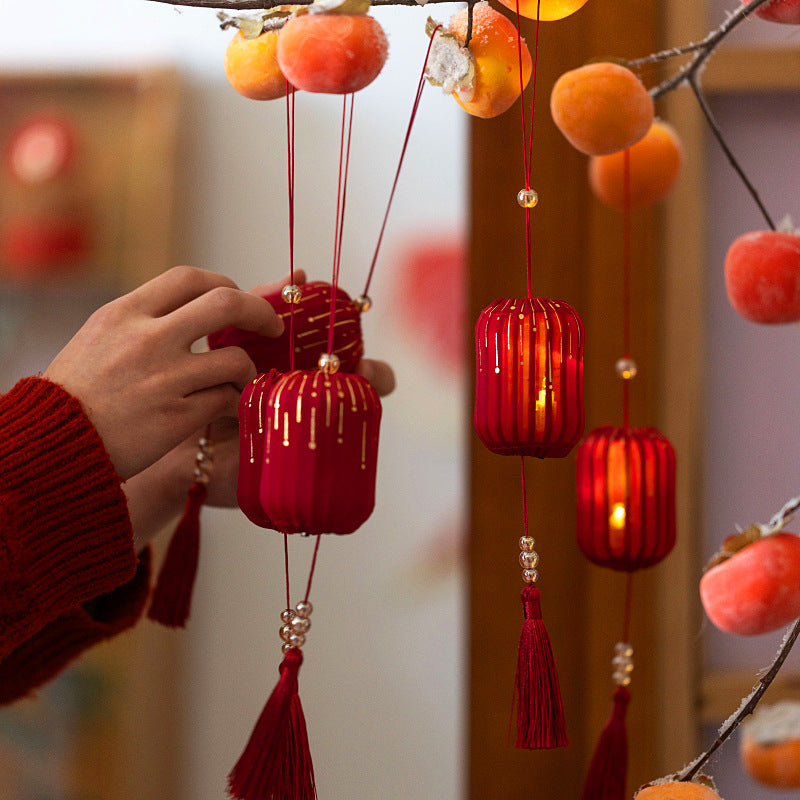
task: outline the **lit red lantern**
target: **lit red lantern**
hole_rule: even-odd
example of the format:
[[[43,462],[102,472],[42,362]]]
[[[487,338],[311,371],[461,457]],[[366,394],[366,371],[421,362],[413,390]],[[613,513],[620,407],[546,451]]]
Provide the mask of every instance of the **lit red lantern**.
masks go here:
[[[625,428],[608,426],[593,429],[577,448],[577,539],[580,548],[589,560],[598,565],[629,572],[655,565],[670,553],[675,543],[676,533],[675,498],[675,452],[667,438],[654,428]]]
[[[240,451],[239,502],[248,517],[257,524],[286,533],[352,533],[368,519],[374,507],[378,444],[381,410],[379,397],[369,382],[358,375],[321,370],[296,370],[275,378],[261,374],[245,391],[240,402]]]
[[[327,352],[331,305],[331,284],[323,281],[313,281],[294,288],[290,286],[265,297],[285,323],[284,334],[275,338],[264,337],[252,332],[232,327],[213,333],[208,337],[209,347],[215,349],[230,346],[240,346],[249,354],[259,373],[268,373],[272,368],[284,373],[290,371],[290,321],[291,307],[294,302],[294,368],[309,370],[316,367],[320,354]],[[333,352],[340,359],[342,372],[353,372],[363,355],[363,344],[360,320],[361,311],[367,298],[352,300],[345,291],[337,287],[335,294]]]
[[[582,320],[567,302],[545,298],[499,299],[482,311],[475,328],[476,360],[476,392],[474,422],[477,434],[490,451],[504,455],[525,455],[543,458],[566,456],[579,440],[584,428],[583,387],[583,363],[584,333]]]

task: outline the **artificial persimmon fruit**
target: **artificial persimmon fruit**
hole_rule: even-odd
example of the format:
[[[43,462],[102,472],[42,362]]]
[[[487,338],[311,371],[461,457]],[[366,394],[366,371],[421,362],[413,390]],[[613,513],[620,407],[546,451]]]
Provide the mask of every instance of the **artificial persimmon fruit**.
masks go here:
[[[776,789],[800,789],[800,701],[785,700],[770,706],[759,706],[752,717],[743,724],[739,750],[741,764],[747,773],[757,782]]]
[[[523,38],[518,38],[517,29],[508,18],[493,9],[486,1],[482,0],[473,6],[473,28],[468,48],[475,61],[475,74],[472,86],[457,89],[454,96],[459,105],[470,114],[482,118],[495,117],[508,109],[520,95],[530,79],[532,68],[531,54]],[[463,43],[466,39],[468,23],[466,8],[453,15],[449,23],[449,31]],[[522,81],[520,77],[520,54],[522,70]]]
[[[758,538],[707,570],[700,580],[700,597],[706,613],[714,625],[725,632],[741,635],[759,635],[781,628],[800,616],[800,537],[787,531]]]
[[[708,786],[698,783],[686,781],[682,782],[672,781],[647,786],[639,791],[635,796],[635,800],[723,800],[716,792]]]
[[[629,202],[631,209],[652,205],[666,196],[674,184],[680,171],[682,152],[679,138],[673,127],[656,119],[645,136],[629,148]],[[589,161],[588,173],[590,186],[596,197],[609,206],[622,209],[625,204],[625,150],[607,155],[592,156]]]
[[[380,24],[371,16],[364,14],[309,13],[291,17],[281,29],[277,47],[277,61],[286,77],[296,88],[315,93],[346,94],[358,91],[371,83],[382,70],[388,55],[388,41]]]
[[[724,267],[726,291],[732,307],[745,318],[758,323],[785,323],[800,320],[800,237],[796,233],[770,230],[749,232],[736,239],[730,246],[726,255]]]
[[[550,21],[562,19],[572,14],[581,8],[588,0],[519,0],[519,14],[531,19],[539,19],[543,21]],[[500,2],[511,10],[516,11],[517,5],[517,0],[500,0]]]
[[[772,0],[758,7],[754,13],[762,19],[778,23],[789,24],[800,24],[800,0]],[[746,4],[750,0],[741,0]]]
[[[287,82],[276,58],[279,31],[268,31],[249,39],[240,30],[229,43],[224,56],[224,72],[230,84],[238,93],[248,98],[258,100],[270,100],[285,96],[287,89]]]
[[[551,93],[550,104],[552,118],[561,132],[576,149],[588,155],[607,155],[632,146],[646,135],[654,120],[654,108],[652,99],[641,81],[630,69],[612,62],[594,62],[564,73],[557,80]]]

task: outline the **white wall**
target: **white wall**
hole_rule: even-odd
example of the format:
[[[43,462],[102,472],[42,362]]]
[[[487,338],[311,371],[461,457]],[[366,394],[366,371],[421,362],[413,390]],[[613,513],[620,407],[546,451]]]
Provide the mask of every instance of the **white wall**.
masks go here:
[[[457,539],[463,498],[464,384],[426,357],[426,343],[390,321],[389,275],[396,255],[412,231],[462,232],[466,210],[464,114],[437,90],[427,86],[372,291],[375,307],[365,320],[365,343],[370,354],[391,360],[399,376],[399,389],[384,402],[377,512],[358,534],[323,539],[312,598],[316,608],[300,681],[321,797],[332,800],[379,796],[388,800],[422,796],[453,800],[462,796],[463,581],[457,563],[437,572],[430,564]],[[178,261],[225,272],[245,286],[277,278],[287,271],[284,107],[241,99],[225,84],[220,63],[230,33],[220,33],[212,11],[171,7],[147,0],[43,0],[34,5],[3,0],[0,33],[0,69],[106,68],[156,62],[175,63],[185,75],[186,117],[182,142]],[[281,536],[252,526],[236,512],[205,513],[203,549],[192,621],[186,635],[190,648],[186,726],[185,798],[220,800],[226,779],[277,676],[279,614],[283,607]],[[357,97],[342,283],[352,295],[360,292],[388,196],[426,46],[423,9],[381,10],[374,14],[385,24],[391,43],[390,62],[377,82]],[[297,264],[319,279],[330,275],[340,99],[300,95],[297,114]],[[87,310],[82,305],[40,345],[28,339],[25,356],[11,364],[14,376],[38,370]],[[296,595],[308,565],[309,541],[292,540]]]

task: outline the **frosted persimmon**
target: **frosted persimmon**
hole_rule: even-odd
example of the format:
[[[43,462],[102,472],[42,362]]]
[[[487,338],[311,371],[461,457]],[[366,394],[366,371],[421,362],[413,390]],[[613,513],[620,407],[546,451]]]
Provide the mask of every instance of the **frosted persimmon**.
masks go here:
[[[771,324],[792,322],[800,320],[800,236],[794,233],[766,230],[746,233],[735,240],[728,249],[724,266],[726,291],[731,305],[740,315],[754,322]]]
[[[519,0],[519,11],[521,15],[531,19],[537,19],[537,10],[539,19],[543,21],[550,21],[562,19],[572,14],[581,8],[588,0]],[[516,11],[516,0],[500,0],[500,2],[511,10]]]
[[[299,89],[315,93],[348,94],[359,90],[370,84],[382,70],[388,55],[388,42],[382,27],[373,17],[363,14],[308,13],[291,18],[280,31],[277,50],[277,60],[282,70],[292,84]]]
[[[740,760],[746,772],[758,783],[778,789],[800,789],[800,702],[793,700],[784,700],[769,706],[759,705],[753,716],[743,724],[739,750]]]
[[[680,170],[682,153],[678,137],[672,126],[655,119],[647,134],[629,149],[629,200],[631,208],[648,206],[661,200],[673,186]],[[625,203],[624,174],[625,150],[613,154],[590,157],[588,170],[590,185],[594,194],[607,205],[622,209]]]
[[[650,128],[654,118],[653,100],[640,80],[630,69],[611,62],[595,62],[569,71],[560,76],[553,88],[550,100],[552,118],[561,132],[576,149],[588,155],[606,155],[630,147],[644,137]]]
[[[270,100],[285,96],[287,89],[286,79],[279,66],[276,58],[278,37],[278,31],[269,31],[253,38],[247,38],[240,30],[233,38],[227,47],[224,59],[224,71],[231,86],[242,95],[248,98],[258,100]]]
[[[800,0],[772,0],[763,5],[759,6],[754,13],[757,16],[765,20],[778,23],[800,25]],[[746,4],[750,0],[741,0]]]
[[[781,532],[757,539],[706,571],[700,580],[700,596],[705,612],[713,624],[724,632],[747,636],[764,634],[781,628],[800,616],[800,537],[788,532]]]
[[[508,18],[491,8],[488,2],[479,2],[473,8],[473,29],[468,48],[474,59],[475,65],[474,81],[472,87],[456,89],[454,96],[459,105],[471,115],[483,118],[495,117],[508,109],[520,95],[521,89],[528,84],[532,70],[532,62],[529,50],[523,38],[518,39],[517,29]],[[462,43],[466,41],[467,25],[467,9],[455,13],[449,22],[449,29]],[[522,81],[520,81],[520,53],[522,65]]]
[[[723,800],[712,788],[699,783],[674,781],[661,784],[650,785],[639,791],[635,796],[635,800]]]

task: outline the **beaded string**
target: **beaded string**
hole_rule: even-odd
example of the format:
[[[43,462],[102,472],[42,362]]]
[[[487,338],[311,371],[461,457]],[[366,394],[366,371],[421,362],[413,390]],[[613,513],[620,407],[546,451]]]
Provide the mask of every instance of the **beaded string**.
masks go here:
[[[287,79],[286,84],[286,114],[287,136],[287,166],[289,243],[290,285],[288,295],[292,297],[290,304],[289,339],[289,351],[290,371],[294,371],[294,358],[295,354],[294,339],[294,314],[296,302],[299,298],[299,288],[295,286],[294,275],[294,232],[295,216],[294,212],[295,184],[295,91]],[[290,299],[285,295],[284,299]]]
[[[520,104],[522,132],[524,187],[517,195],[518,202],[525,210],[526,236],[526,273],[528,298],[532,298],[532,238],[531,209],[538,204],[538,195],[531,187],[533,135],[533,128],[535,107],[540,18],[540,8],[541,0],[537,0],[537,17],[536,21],[531,83],[531,107],[529,129],[526,128],[526,121],[524,103],[524,85],[522,59],[521,19],[519,8],[519,0],[516,0],[516,20],[519,80],[520,84]]]
[[[388,217],[390,212],[412,130],[420,104],[423,90],[425,85],[425,72],[436,32],[443,27],[440,23],[432,31],[427,49],[412,108],[407,129],[401,150],[399,161],[374,252],[363,292],[360,299],[369,305],[369,290],[387,224]]]

